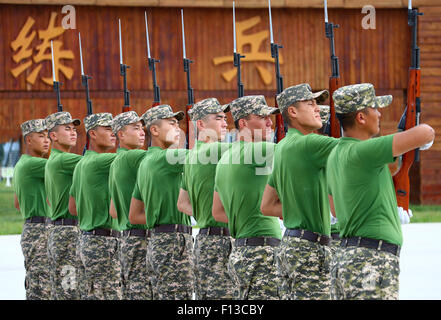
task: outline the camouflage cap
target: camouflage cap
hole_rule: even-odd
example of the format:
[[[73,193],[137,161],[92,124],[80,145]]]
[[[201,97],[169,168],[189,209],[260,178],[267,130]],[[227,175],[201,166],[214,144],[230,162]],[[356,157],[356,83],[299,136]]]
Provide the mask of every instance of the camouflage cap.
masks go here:
[[[314,93],[313,93],[311,88],[309,84],[303,83],[305,84],[301,84],[287,88],[277,95],[276,98],[279,109],[283,112],[285,110],[290,106],[296,102],[301,101],[305,101],[309,100],[316,99],[317,103],[323,102],[328,98],[329,94],[328,90],[324,90]]]
[[[205,116],[209,114],[215,114],[221,112],[228,112],[230,108],[229,104],[223,105],[222,106],[216,98],[209,98],[197,102],[193,106],[188,112],[189,116],[190,116],[191,120],[196,121],[201,119]]]
[[[46,125],[48,130],[52,129],[58,125],[68,124],[73,123],[75,127],[76,126],[80,125],[81,121],[78,119],[72,119],[71,115],[69,112],[61,111],[63,112],[58,112],[50,115],[45,118]]]
[[[323,124],[327,123],[328,120],[330,115],[330,107],[327,105],[319,105],[320,111],[320,115],[322,123]]]
[[[159,105],[152,108],[146,111],[141,117],[144,122],[144,125],[147,127],[151,125],[151,123],[157,120],[162,119],[172,118],[175,117],[178,121],[183,119],[185,115],[184,112],[180,111],[174,113],[170,105],[162,104],[164,105]]]
[[[32,119],[34,120],[29,120],[21,124],[21,128],[23,137],[30,133],[35,132],[41,132],[45,130],[47,130],[46,123],[44,119]]]
[[[112,130],[116,135],[118,131],[119,131],[125,126],[134,123],[138,122],[142,120],[135,111],[129,111],[120,114],[116,116],[115,117],[112,122]]]
[[[368,107],[375,108],[381,108],[386,107],[391,104],[392,100],[392,95],[380,96],[376,96],[374,86],[369,83],[364,83],[362,84],[358,84],[345,86],[338,89],[333,93],[333,99],[335,106],[336,113],[349,113],[361,110]]]
[[[229,104],[234,121],[236,121],[247,116],[251,114],[266,116],[273,114],[279,113],[281,111],[277,108],[269,107],[267,104],[265,99],[263,95],[257,95],[255,96],[246,96],[236,99]]]
[[[106,127],[111,126],[113,121],[113,117],[111,113],[96,113],[98,114],[93,114],[89,115],[85,118],[84,119],[84,124],[87,132],[92,129],[98,126],[101,126]]]

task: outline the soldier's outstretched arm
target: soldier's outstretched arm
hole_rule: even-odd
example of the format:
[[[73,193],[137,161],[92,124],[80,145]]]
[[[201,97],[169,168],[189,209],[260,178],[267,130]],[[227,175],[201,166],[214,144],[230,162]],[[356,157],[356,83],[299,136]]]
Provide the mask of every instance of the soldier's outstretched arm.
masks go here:
[[[268,216],[273,216],[277,217],[282,218],[282,204],[280,200],[277,192],[276,189],[267,184],[266,186],[263,194],[260,208],[263,215]]]
[[[69,211],[72,215],[77,216],[77,212],[75,198],[71,196],[69,198],[69,207],[68,205]]]
[[[110,216],[115,219],[119,218],[117,216],[117,212],[114,205],[113,200],[114,199],[111,199],[109,211]]]
[[[179,211],[191,216],[193,215],[193,211],[190,199],[187,191],[182,189],[180,189],[180,192],[177,204],[177,207]]]
[[[145,209],[143,201],[137,199],[132,197],[130,206],[129,215],[129,222],[132,224],[146,224],[146,220]]]
[[[392,150],[394,158],[395,157],[399,156],[411,150],[416,149],[420,147],[433,141],[435,137],[435,132],[432,127],[426,124],[421,124],[410,129],[394,134],[392,145]]]
[[[20,211],[20,209],[18,199],[16,194],[14,194],[14,205],[17,210]]]
[[[228,223],[228,218],[225,211],[224,207],[219,196],[218,192],[214,191],[213,198],[212,214],[214,219],[219,222]]]

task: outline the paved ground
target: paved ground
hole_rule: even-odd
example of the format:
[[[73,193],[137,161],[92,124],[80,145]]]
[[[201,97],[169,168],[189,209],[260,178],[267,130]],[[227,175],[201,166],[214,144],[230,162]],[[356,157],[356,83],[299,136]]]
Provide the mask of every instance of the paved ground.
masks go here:
[[[441,223],[429,223],[423,224],[414,223],[416,224],[403,225],[404,244],[401,255],[400,294],[400,299],[405,299],[416,300],[420,299],[427,300],[441,300],[441,243],[440,239],[441,231]],[[13,235],[11,236],[0,236],[0,300],[11,299],[16,300],[25,299],[24,282],[24,274],[23,258],[20,245],[20,235]]]

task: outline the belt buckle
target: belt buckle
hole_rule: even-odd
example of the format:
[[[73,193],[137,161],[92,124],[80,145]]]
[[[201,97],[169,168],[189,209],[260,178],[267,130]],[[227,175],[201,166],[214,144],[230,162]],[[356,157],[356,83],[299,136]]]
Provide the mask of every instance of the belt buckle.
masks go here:
[[[248,238],[245,238],[244,241],[244,246],[247,246],[248,240]]]
[[[383,241],[384,240],[379,240],[377,248],[377,251],[380,251],[382,247]]]
[[[263,246],[266,246],[267,244],[267,239],[269,238],[265,237],[263,238],[264,242],[263,240]]]
[[[210,235],[211,229],[211,227],[208,227],[207,230],[207,235]]]
[[[178,224],[176,224],[174,225],[175,231],[176,234],[178,231]]]
[[[360,247],[361,239],[363,238],[359,237],[358,236],[357,245],[355,246]]]
[[[317,240],[316,241],[320,244],[321,244],[320,241],[322,239],[322,235],[318,234],[317,236]]]

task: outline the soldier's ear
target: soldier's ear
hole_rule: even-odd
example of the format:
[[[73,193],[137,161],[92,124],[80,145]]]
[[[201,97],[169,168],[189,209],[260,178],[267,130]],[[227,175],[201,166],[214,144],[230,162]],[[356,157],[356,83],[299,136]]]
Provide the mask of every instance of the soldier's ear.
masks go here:
[[[160,132],[160,129],[158,125],[154,124],[153,124],[149,127],[150,135],[150,136],[154,137],[158,137]]]
[[[96,139],[96,131],[92,129],[87,132],[87,133],[91,139]]]
[[[362,125],[365,125],[366,124],[366,120],[367,116],[364,112],[359,112],[356,114],[355,121],[358,123]]]
[[[197,129],[201,131],[205,129],[205,125],[204,121],[200,120],[198,120],[196,121]]]

